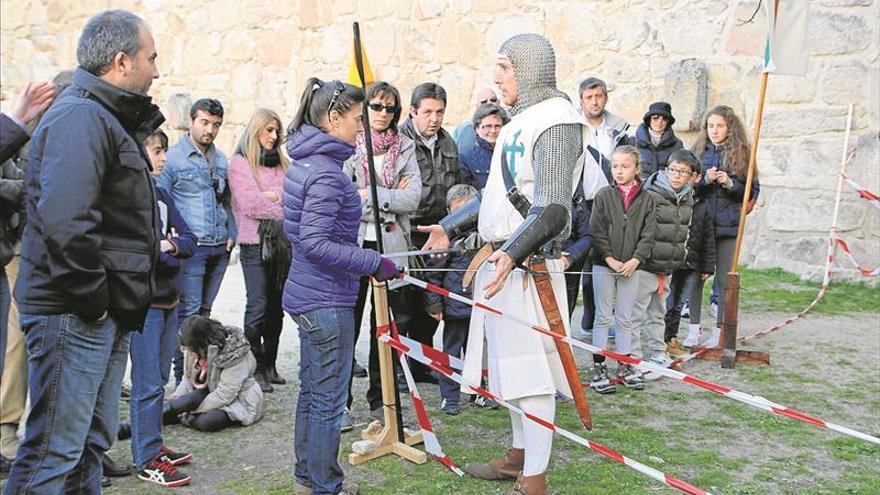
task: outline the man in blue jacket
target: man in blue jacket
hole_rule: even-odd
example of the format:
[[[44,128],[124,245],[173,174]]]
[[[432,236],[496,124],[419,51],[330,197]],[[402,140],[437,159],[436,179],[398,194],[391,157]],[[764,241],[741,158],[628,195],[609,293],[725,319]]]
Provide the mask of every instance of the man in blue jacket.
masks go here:
[[[118,405],[129,343],[129,331],[142,326],[155,286],[154,270],[159,254],[155,193],[142,145],[144,136],[159,126],[165,118],[147,95],[153,79],[158,77],[155,46],[151,32],[142,19],[126,11],[116,10],[101,13],[88,21],[77,44],[78,65],[73,83],[45,114],[35,132],[26,173],[27,197],[27,225],[23,234],[21,267],[15,290],[29,357],[29,388],[32,407],[24,437],[5,488],[5,494],[101,493],[101,454],[109,448],[118,428]]]
[[[185,262],[179,279],[181,295],[179,314],[180,322],[193,315],[209,316],[214,300],[217,295],[229,261],[229,254],[235,242],[236,232],[231,206],[231,198],[228,183],[228,159],[213,143],[222,124],[225,109],[216,99],[205,98],[195,101],[190,110],[191,124],[189,132],[182,137],[176,145],[169,149],[164,170],[156,179],[156,186],[169,194],[175,203],[183,219],[198,239],[197,247],[190,259]],[[182,378],[183,357],[178,350],[174,358],[174,375],[177,383]]]

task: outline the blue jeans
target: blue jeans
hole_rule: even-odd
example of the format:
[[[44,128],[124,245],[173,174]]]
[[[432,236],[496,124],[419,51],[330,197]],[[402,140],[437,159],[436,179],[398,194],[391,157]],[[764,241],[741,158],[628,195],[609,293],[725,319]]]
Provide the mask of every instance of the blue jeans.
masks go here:
[[[180,324],[190,316],[197,315],[209,316],[213,302],[217,295],[229,261],[229,254],[223,246],[213,247],[198,246],[191,258],[185,261],[178,279],[180,293],[179,320]],[[175,380],[179,383],[183,374],[183,356],[177,349],[173,359]]]
[[[443,333],[443,352],[451,356],[461,358],[467,342],[470,323],[470,318],[461,318],[459,319],[445,319]],[[449,378],[442,376],[438,381],[441,394],[441,397],[446,399],[447,403],[458,404],[460,397],[460,385]]]
[[[241,244],[240,248],[242,269],[247,296],[244,318],[244,331],[251,345],[251,349],[257,361],[258,367],[265,368],[272,368],[276,366],[279,342],[283,324],[282,292],[275,282],[277,276],[276,271],[271,265],[264,265],[259,244]]]
[[[132,365],[131,372],[132,389],[130,403],[130,413],[132,441],[131,445],[133,464],[139,468],[158,455],[163,442],[162,435],[162,427],[164,387],[168,381],[172,356],[176,348],[177,322],[177,308],[168,309],[152,308],[148,311],[142,332],[134,332],[131,337],[130,357]]]
[[[353,358],[354,331],[355,323],[353,307],[333,307],[290,315],[299,327],[300,345],[300,391],[297,402],[294,437],[296,458],[295,475],[298,483],[312,487],[313,495],[334,494],[340,492],[344,475],[337,459],[340,441],[341,416],[346,403]]]
[[[109,449],[116,437],[118,428],[118,406],[129,346],[129,332],[120,332],[111,317],[103,321],[87,322],[70,313],[57,315],[21,315],[21,327],[25,335],[28,358],[29,390],[32,408],[27,421],[25,436],[20,446],[5,489],[5,495],[44,494],[100,494],[102,473],[101,454]]]

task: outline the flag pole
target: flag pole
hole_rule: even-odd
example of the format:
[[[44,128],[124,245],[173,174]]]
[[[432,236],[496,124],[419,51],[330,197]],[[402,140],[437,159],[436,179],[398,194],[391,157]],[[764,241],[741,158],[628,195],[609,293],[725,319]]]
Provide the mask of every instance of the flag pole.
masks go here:
[[[426,462],[427,458],[425,453],[410,446],[423,442],[421,433],[407,435],[404,431],[400,408],[400,399],[395,380],[394,363],[390,347],[377,339],[384,420],[384,427],[380,432],[373,434],[369,429],[362,431],[362,439],[374,441],[376,448],[367,453],[360,454],[352,452],[349,456],[349,462],[353,465],[360,464],[369,460],[393,453],[419,464]],[[378,207],[377,175],[375,169],[368,109],[368,102],[365,98],[363,105],[363,122],[370,188],[377,249],[380,254],[384,251],[381,223]],[[388,282],[379,282],[371,278],[376,325],[377,329],[388,327],[390,320],[387,296],[388,290]],[[363,50],[358,22],[353,22],[354,46],[354,58],[362,89],[366,92],[367,81],[365,76]]]
[[[730,369],[735,367],[740,279],[738,271],[738,265],[741,252],[745,228],[748,206],[751,196],[752,185],[754,180],[757,153],[759,144],[765,98],[769,76],[769,71],[765,69],[762,75],[754,126],[745,189],[742,202],[734,253],[732,261],[731,270],[727,275],[724,295],[725,308],[722,318],[721,338],[722,350],[721,364],[722,368]],[[779,0],[775,0],[774,15],[778,17]]]

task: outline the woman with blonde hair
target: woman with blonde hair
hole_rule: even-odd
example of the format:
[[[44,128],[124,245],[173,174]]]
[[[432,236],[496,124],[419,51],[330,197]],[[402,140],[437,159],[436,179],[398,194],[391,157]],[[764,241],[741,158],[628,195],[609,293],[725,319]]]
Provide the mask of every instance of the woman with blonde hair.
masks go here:
[[[743,124],[732,108],[723,105],[712,108],[705,116],[702,129],[695,142],[693,150],[701,162],[703,174],[696,186],[697,201],[705,201],[709,217],[714,224],[716,270],[712,291],[719,295],[716,326],[712,329],[707,341],[702,345],[706,347],[717,347],[720,334],[721,319],[724,311],[723,295],[726,283],[726,275],[731,270],[741,209],[743,204],[750,152],[750,145]],[[760,189],[755,169],[751,193],[751,200],[746,208],[750,210],[758,196]]]
[[[255,376],[263,392],[273,392],[273,384],[283,384],[287,381],[279,375],[276,368],[278,345],[283,322],[281,297],[290,261],[290,251],[282,226],[282,206],[283,182],[289,160],[282,149],[282,126],[280,117],[272,110],[260,108],[252,116],[231,159],[229,173],[233,212],[239,231],[238,241],[240,245],[242,269],[247,293],[247,299],[244,320],[244,330],[259,365]]]

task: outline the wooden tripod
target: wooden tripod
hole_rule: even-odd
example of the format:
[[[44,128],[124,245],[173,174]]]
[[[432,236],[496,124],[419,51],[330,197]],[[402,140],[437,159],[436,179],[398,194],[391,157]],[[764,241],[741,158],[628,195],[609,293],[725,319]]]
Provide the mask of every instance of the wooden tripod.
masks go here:
[[[389,454],[395,454],[417,464],[425,463],[427,458],[425,453],[410,446],[424,442],[421,432],[411,433],[403,432],[404,439],[399,441],[399,425],[396,410],[399,406],[396,400],[392,350],[388,345],[378,341],[379,349],[379,359],[384,420],[384,428],[378,433],[374,433],[368,428],[361,432],[362,439],[373,441],[378,447],[374,450],[365,454],[350,453],[349,461],[353,466]],[[377,328],[386,327],[390,322],[387,300],[387,284],[372,280],[372,286]]]

